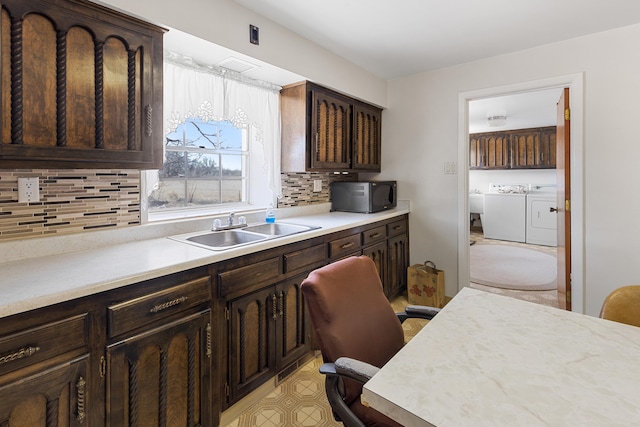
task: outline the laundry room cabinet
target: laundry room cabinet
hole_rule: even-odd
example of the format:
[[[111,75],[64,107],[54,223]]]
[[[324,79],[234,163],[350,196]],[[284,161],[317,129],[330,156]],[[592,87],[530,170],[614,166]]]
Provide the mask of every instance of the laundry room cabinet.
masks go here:
[[[472,134],[469,135],[469,169],[479,169],[556,169],[556,126],[545,127]]]

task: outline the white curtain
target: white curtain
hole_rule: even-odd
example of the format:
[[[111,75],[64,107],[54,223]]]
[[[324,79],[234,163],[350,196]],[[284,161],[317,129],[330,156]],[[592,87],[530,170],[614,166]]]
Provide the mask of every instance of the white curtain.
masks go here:
[[[268,184],[276,197],[281,198],[280,161],[281,152],[280,147],[281,132],[280,123],[279,95],[280,87],[275,85],[246,78],[237,73],[212,66],[205,66],[195,63],[190,59],[171,52],[165,52],[164,79],[164,99],[165,133],[172,132],[189,118],[197,118],[205,120],[227,120],[240,128],[248,128],[251,139],[250,143],[262,143],[265,159],[264,167],[268,177]]]

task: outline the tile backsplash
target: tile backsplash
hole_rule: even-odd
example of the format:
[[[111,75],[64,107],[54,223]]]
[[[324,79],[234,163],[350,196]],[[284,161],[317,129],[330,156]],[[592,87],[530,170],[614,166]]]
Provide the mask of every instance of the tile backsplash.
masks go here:
[[[140,179],[138,170],[44,170],[46,169],[0,170],[0,240],[18,239],[85,232],[98,229],[130,227],[140,224]],[[357,174],[339,175],[328,173],[282,173],[283,198],[278,201],[278,207],[283,208],[330,202],[329,186],[332,181],[357,180]],[[18,203],[18,177],[39,177],[40,201],[35,203]],[[321,181],[321,191],[314,192],[314,183],[317,179]]]
[[[34,170],[0,170],[0,240],[35,237],[50,235],[77,233],[89,230],[136,225],[140,224],[140,185],[139,172],[135,170]],[[35,203],[18,203],[18,177],[38,177],[40,181],[40,201]]]
[[[283,198],[278,201],[278,207],[288,207],[308,205],[318,203],[325,203],[330,201],[329,184],[334,181],[354,181],[358,178],[357,174],[338,175],[336,174],[316,172],[306,172],[304,173],[285,173],[281,174]],[[321,180],[321,191],[314,193],[314,180]]]

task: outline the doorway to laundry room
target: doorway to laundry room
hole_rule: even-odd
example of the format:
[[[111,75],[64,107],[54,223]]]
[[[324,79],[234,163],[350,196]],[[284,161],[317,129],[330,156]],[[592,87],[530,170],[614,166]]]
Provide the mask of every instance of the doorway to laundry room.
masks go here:
[[[470,286],[492,292],[551,306],[558,307],[557,226],[557,168],[556,147],[557,103],[563,90],[561,86],[471,100],[468,104],[469,162],[468,169],[469,209],[469,268]]]

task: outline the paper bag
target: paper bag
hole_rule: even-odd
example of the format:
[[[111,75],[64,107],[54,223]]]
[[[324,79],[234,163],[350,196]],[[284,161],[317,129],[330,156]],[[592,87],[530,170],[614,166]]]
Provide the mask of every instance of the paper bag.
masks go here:
[[[428,261],[423,264],[416,264],[408,267],[408,301],[410,304],[431,306],[441,308],[444,306],[445,299],[444,282],[444,271],[436,269],[435,263]]]

